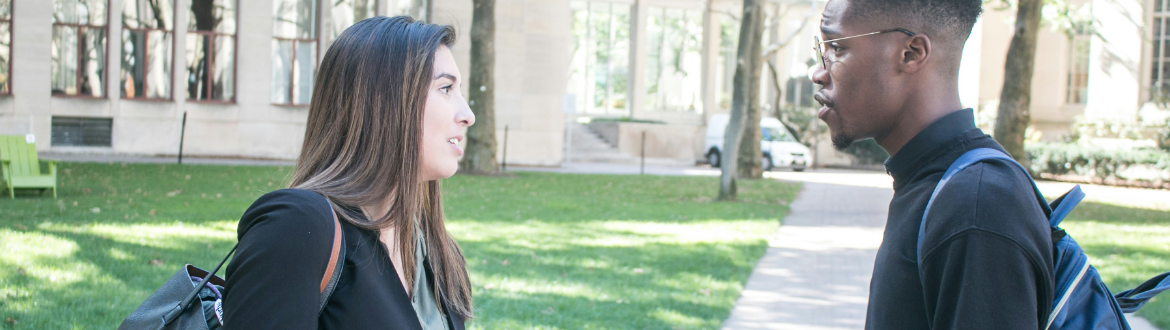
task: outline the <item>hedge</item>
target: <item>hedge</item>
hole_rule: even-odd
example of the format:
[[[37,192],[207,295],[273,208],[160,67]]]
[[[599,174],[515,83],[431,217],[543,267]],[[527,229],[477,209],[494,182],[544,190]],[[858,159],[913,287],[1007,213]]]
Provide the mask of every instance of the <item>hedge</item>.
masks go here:
[[[1056,175],[1076,175],[1103,180],[1130,180],[1160,182],[1170,180],[1170,152],[1164,150],[1148,149],[1114,149],[1068,143],[1043,143],[1034,142],[1024,144],[1029,159],[1031,170],[1036,174],[1044,173]],[[1126,177],[1120,174],[1127,169],[1145,169],[1147,174],[1140,177]]]

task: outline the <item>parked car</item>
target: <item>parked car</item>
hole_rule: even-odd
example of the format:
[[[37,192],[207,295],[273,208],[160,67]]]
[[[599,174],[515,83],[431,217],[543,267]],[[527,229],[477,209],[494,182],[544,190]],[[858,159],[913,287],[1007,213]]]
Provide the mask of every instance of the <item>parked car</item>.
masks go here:
[[[761,167],[766,171],[778,167],[788,167],[795,171],[803,171],[807,166],[807,158],[810,154],[809,148],[796,141],[781,122],[775,118],[762,118],[760,124],[762,132],[761,149],[763,154]],[[729,119],[729,114],[715,114],[709,119],[705,141],[707,162],[713,167],[719,167],[724,141],[724,136]]]

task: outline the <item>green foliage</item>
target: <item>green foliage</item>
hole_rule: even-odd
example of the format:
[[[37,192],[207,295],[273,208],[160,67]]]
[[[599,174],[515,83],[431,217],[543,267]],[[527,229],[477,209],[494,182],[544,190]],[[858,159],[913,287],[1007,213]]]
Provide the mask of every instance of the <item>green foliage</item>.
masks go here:
[[[589,119],[592,122],[610,122],[633,123],[661,124],[665,124],[665,122],[656,120],[636,119],[632,118],[628,117],[598,117]]]
[[[1084,250],[1108,287],[1114,293],[1133,288],[1150,277],[1170,270],[1170,210],[1120,206],[1088,201],[1080,204],[1062,224],[1063,228]],[[1170,296],[1162,294],[1146,304],[1137,314],[1147,319],[1159,328],[1170,329]]]
[[[845,153],[852,155],[858,164],[865,165],[875,165],[882,164],[889,158],[889,154],[879,145],[872,139],[867,139],[865,140],[855,142],[844,150]]]
[[[1159,148],[1163,150],[1170,151],[1170,119],[1167,119],[1163,125],[1157,129],[1156,139],[1158,144]]]
[[[511,177],[456,176],[443,182],[446,224],[466,253],[477,305],[477,317],[469,329],[718,329],[729,312],[767,243],[800,185],[767,180],[740,182],[740,202],[715,204],[709,197],[716,194],[716,178],[519,173]],[[0,199],[0,279],[0,318],[12,318],[17,325],[0,325],[0,329],[112,329],[185,262],[210,268],[235,244],[238,216],[260,195],[282,187],[289,177],[290,167],[279,167],[62,163],[60,200],[18,194],[17,200]]]
[[[1036,173],[1047,173],[1060,175],[1067,174],[1076,174],[1101,179],[1131,179],[1153,181],[1170,179],[1170,153],[1163,150],[1141,149],[1123,149],[1107,148],[1067,143],[1028,143],[1025,148],[1031,164],[1031,170]],[[1127,178],[1121,175],[1123,170],[1140,167],[1147,168],[1157,173],[1155,177],[1139,178]]]

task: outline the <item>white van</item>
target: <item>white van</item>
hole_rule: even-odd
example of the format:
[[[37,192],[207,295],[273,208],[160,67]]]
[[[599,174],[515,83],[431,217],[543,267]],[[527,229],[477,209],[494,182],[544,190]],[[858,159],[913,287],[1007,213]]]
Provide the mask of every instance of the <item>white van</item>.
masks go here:
[[[778,166],[790,167],[793,171],[803,171],[807,165],[807,160],[810,155],[810,149],[794,139],[782,123],[777,118],[762,118],[760,124],[762,131],[761,149],[763,153],[762,162],[762,168],[766,171]],[[719,167],[726,128],[729,121],[729,114],[716,114],[709,118],[705,141],[707,162],[713,167]]]

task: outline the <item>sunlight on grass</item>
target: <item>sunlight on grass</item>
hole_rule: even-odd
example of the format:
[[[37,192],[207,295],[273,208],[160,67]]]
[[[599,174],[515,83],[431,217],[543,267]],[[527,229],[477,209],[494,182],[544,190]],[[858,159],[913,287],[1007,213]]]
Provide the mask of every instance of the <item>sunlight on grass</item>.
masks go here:
[[[518,173],[505,177],[456,176],[443,182],[444,207],[448,228],[460,243],[468,262],[477,307],[477,319],[467,325],[469,329],[717,329],[729,312],[757,260],[767,247],[766,237],[775,231],[800,185],[766,180],[740,182],[740,202],[717,203],[710,200],[717,194],[716,178]],[[0,319],[12,317],[17,326],[0,325],[0,329],[66,329],[113,328],[186,262],[209,269],[235,244],[237,218],[258,196],[281,187],[290,173],[287,167],[137,165],[65,163],[61,165],[61,199],[20,196],[15,200],[0,200],[3,219],[0,228]]]
[[[1091,264],[1096,268],[1111,291],[1115,293],[1130,289],[1153,276],[1170,270],[1170,211],[1164,211],[1091,202],[1085,202],[1078,206],[1061,225],[1078,243],[1090,257]],[[1170,329],[1170,296],[1164,294],[1151,300],[1137,314],[1148,319],[1155,325],[1164,329]]]

